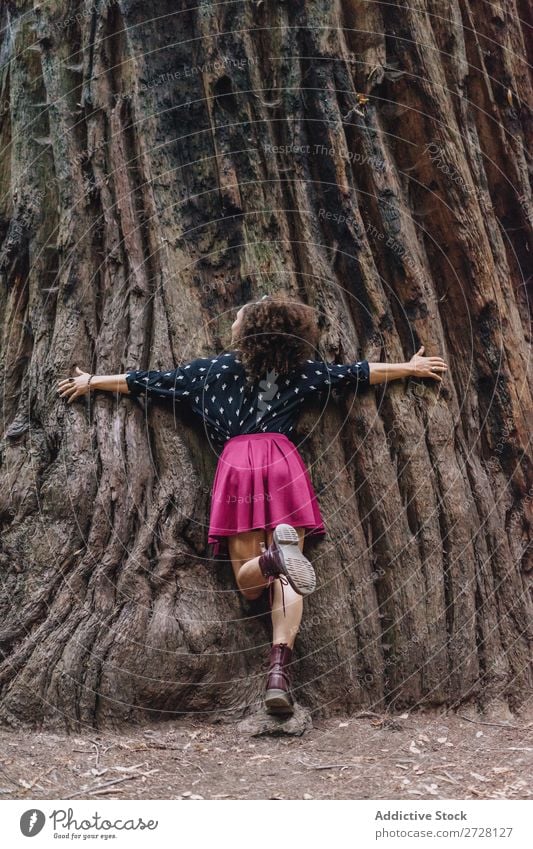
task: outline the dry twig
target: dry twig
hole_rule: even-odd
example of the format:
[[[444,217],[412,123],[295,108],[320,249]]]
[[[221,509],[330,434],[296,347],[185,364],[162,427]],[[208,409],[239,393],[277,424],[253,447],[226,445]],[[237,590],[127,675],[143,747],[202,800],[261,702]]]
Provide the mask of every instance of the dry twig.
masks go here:
[[[65,795],[65,799],[69,799],[78,796],[82,795],[85,793],[97,793],[101,792],[106,788],[112,785],[126,781],[139,778],[139,775],[127,775],[113,780],[100,785],[95,785],[91,787],[83,789],[74,793]]]

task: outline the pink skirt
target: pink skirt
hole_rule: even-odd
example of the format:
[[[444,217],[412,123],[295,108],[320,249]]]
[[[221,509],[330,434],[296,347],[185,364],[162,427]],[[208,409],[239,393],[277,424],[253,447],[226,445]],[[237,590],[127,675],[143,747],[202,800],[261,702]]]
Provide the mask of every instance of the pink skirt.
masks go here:
[[[219,555],[221,546],[226,544],[226,537],[254,529],[272,530],[279,522],[306,528],[308,535],[325,535],[325,529],[314,489],[305,464],[296,447],[286,435],[278,433],[264,432],[254,434],[234,436],[227,441],[219,458],[212,488],[208,543],[213,545],[213,557]]]

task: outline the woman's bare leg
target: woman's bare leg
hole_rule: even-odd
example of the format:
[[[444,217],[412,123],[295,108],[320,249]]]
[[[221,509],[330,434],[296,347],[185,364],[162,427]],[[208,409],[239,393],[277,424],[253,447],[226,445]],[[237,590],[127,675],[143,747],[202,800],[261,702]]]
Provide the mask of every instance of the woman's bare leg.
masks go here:
[[[300,626],[303,610],[303,597],[299,594],[288,584],[283,584],[283,596],[285,604],[285,616],[284,613],[282,599],[282,590],[280,580],[275,580],[271,613],[273,632],[272,644],[285,643],[291,648],[293,647]],[[305,528],[296,528],[299,539],[299,547],[303,552],[303,545]],[[267,546],[271,544],[273,531],[267,531]]]
[[[258,561],[261,550],[261,542],[266,542],[267,547],[272,541],[272,531],[254,530],[228,537],[228,548],[237,584],[244,597],[250,600],[257,599],[268,584],[259,567]],[[271,614],[273,630],[273,643],[287,643],[292,649],[301,622],[303,607],[303,598],[288,584],[283,584],[283,596],[285,603],[285,614],[284,612],[281,585],[279,580],[274,580],[273,597]],[[299,546],[302,551],[305,528],[296,528],[299,539]]]
[[[262,593],[267,584],[258,564],[258,560],[261,553],[261,543],[265,541],[265,530],[253,530],[228,537],[228,549],[237,584],[244,597],[250,600],[257,599]]]

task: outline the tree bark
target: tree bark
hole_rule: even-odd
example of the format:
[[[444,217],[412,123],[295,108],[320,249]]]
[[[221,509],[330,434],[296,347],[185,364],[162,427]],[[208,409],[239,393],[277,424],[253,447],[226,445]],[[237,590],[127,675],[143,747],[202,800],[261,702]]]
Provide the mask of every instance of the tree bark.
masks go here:
[[[0,471],[0,722],[75,728],[196,713],[209,718],[234,718],[260,702],[270,633],[266,601],[250,612],[236,590],[230,563],[213,561],[206,543],[210,489],[217,458],[198,423],[163,406],[100,392],[69,405],[56,394],[56,381],[79,367],[101,374],[173,366],[227,347],[235,309],[251,295],[285,288],[318,308],[322,331],[320,353],[329,359],[407,361],[420,345],[450,365],[443,384],[408,379],[311,410],[300,419],[299,434],[328,530],[326,539],[310,548],[320,589],[306,600],[293,675],[297,700],[319,715],[358,709],[470,704],[494,713],[520,710],[532,694],[532,509],[530,323],[526,285],[532,246],[532,208],[525,140],[532,129],[525,31],[526,3],[516,0],[488,5],[477,0],[412,0],[404,4],[339,0],[240,2],[137,0],[76,2],[3,0],[0,57],[0,217],[1,379],[4,434]]]

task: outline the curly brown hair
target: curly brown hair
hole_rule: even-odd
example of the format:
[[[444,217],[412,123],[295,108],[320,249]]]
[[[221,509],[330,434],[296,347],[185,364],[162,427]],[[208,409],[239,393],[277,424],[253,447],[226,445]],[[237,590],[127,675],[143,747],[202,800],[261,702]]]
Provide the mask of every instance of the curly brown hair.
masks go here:
[[[277,375],[287,374],[307,358],[315,358],[319,334],[316,312],[314,308],[299,301],[284,293],[268,295],[257,301],[248,302],[243,310],[240,329],[234,343],[247,374],[248,383],[252,383],[274,370]]]

